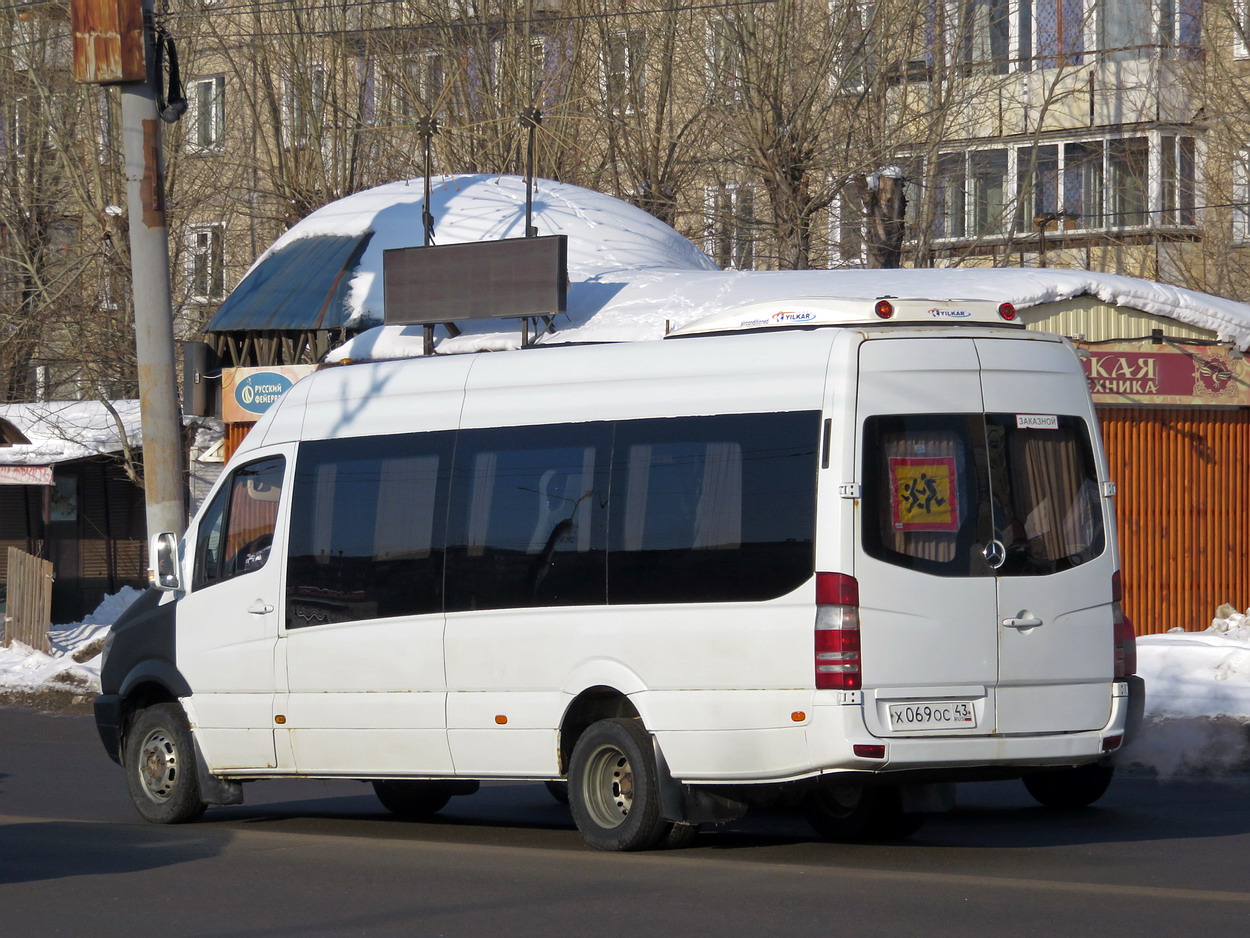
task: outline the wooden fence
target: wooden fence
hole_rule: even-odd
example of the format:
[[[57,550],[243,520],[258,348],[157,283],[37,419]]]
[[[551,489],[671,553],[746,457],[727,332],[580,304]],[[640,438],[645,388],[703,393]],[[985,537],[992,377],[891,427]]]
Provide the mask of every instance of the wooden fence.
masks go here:
[[[4,622],[4,644],[7,648],[14,641],[19,641],[37,650],[50,653],[49,629],[53,578],[53,564],[9,546],[7,556],[7,603]]]

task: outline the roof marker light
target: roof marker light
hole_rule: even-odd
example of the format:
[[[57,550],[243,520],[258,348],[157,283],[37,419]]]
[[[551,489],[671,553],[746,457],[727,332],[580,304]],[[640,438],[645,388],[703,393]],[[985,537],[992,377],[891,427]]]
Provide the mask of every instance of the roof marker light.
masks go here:
[[[894,314],[894,308],[892,303],[885,299],[879,299],[875,305],[875,312],[877,316],[883,319],[891,318]]]
[[[1004,302],[998,307],[998,311],[1002,319],[1009,322],[1015,320],[1017,313],[1016,309],[1012,303]]]

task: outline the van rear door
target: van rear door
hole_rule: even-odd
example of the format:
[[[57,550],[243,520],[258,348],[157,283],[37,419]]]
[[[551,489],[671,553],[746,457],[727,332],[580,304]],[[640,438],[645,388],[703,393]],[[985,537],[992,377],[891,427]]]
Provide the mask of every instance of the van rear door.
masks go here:
[[[1102,727],[1109,714],[1112,671],[1111,578],[1113,564],[1091,437],[1092,415],[1080,368],[1070,350],[1056,342],[1021,336],[1001,338],[909,338],[869,340],[861,344],[858,400],[859,463],[862,485],[854,572],[859,584],[865,711],[871,730],[879,735],[966,735],[1068,732]]]

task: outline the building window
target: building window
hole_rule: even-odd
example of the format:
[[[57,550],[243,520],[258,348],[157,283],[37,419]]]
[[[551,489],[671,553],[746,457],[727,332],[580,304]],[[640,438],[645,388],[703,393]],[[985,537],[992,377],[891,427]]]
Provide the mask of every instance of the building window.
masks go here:
[[[1029,31],[1035,43],[1036,67],[1049,68],[1080,65],[1084,62],[1083,54],[1085,50],[1085,31],[1088,19],[1084,0],[1031,0],[1032,20]],[[1028,14],[1022,9],[1022,19]],[[1027,2],[1022,6],[1026,7],[1031,5]]]
[[[1233,237],[1236,242],[1243,243],[1250,242],[1250,147],[1240,149],[1233,166]]]
[[[546,106],[551,89],[552,75],[549,66],[549,60],[550,48],[548,38],[536,36],[530,38],[529,49],[529,86],[531,90],[530,99],[536,103]]]
[[[1048,229],[1059,221],[1059,167],[1058,146],[1053,145],[1033,148],[1022,148],[1017,151],[1018,207],[1017,230],[1038,230],[1042,226]]]
[[[1161,139],[1162,225],[1192,226],[1196,225],[1196,178],[1195,174],[1196,152],[1196,140],[1192,137],[1164,135]]]
[[[20,157],[26,155],[28,142],[28,119],[31,103],[29,98],[23,95],[15,98],[6,115],[8,119],[7,133],[8,152],[12,155]]]
[[[731,183],[724,183],[706,188],[706,210],[705,223],[707,252],[720,267],[744,270],[754,266],[754,214],[753,193],[750,187]]]
[[[1112,61],[1125,61],[1149,57],[1151,50],[1154,19],[1151,0],[1100,0],[1096,13],[1097,46],[1103,58]],[[1160,31],[1168,17],[1167,12],[1160,7]],[[1170,5],[1175,0],[1162,0],[1163,5]]]
[[[936,239],[1007,235],[1009,221],[1019,233],[1036,232],[1043,223],[1050,230],[1094,230],[1150,226],[1192,226],[1197,224],[1197,142],[1193,136],[1154,135],[1018,148],[1012,151],[993,149],[940,155],[935,168],[930,208],[933,213],[932,234]]]
[[[1233,53],[1235,58],[1250,58],[1250,0],[1234,0],[1233,17],[1234,34],[1233,39]]]
[[[283,118],[284,144],[290,149],[304,149],[319,141],[324,118],[327,85],[325,68],[319,65],[311,65],[301,74],[288,78],[284,83]]]
[[[191,300],[202,302],[216,301],[224,298],[224,224],[192,225],[188,234],[186,272]]]
[[[1109,141],[1107,151],[1107,173],[1110,214],[1109,225],[1115,227],[1140,226],[1148,223],[1150,203],[1148,186],[1149,150],[1148,141],[1142,137]]]
[[[972,235],[995,235],[1004,233],[1004,213],[1006,206],[1008,155],[1006,150],[974,151],[970,157],[969,170]]]
[[[103,87],[99,89],[97,101],[99,124],[99,134],[98,138],[101,158],[106,158],[110,156],[115,148],[121,145],[119,104],[111,88]]]
[[[869,78],[871,53],[874,39],[872,31],[876,4],[859,0],[836,0],[831,5],[831,27],[837,39],[830,76],[831,90],[834,94],[855,95],[863,91]]]
[[[863,267],[866,263],[866,246],[865,219],[862,200],[853,180],[846,183],[830,206],[830,267]]]
[[[738,42],[738,31],[734,22],[728,16],[712,19],[708,28],[709,80],[710,93],[714,103],[725,104],[734,104],[738,102],[741,92],[741,54]]]
[[[603,77],[604,97],[610,114],[617,116],[631,115],[641,110],[645,101],[645,32],[640,29],[614,31],[607,36],[604,51]]]
[[[948,153],[939,155],[934,179],[935,203],[933,234],[935,238],[963,238],[966,233],[966,171],[964,153]]]
[[[187,149],[193,152],[215,151],[222,149],[224,121],[224,76],[213,76],[188,82],[188,127]]]
[[[1102,228],[1105,224],[1104,203],[1104,147],[1101,141],[1066,144],[1063,149],[1064,159],[1062,188],[1064,196],[1063,210],[1075,217],[1077,227],[1091,229]]]
[[[950,12],[951,20],[957,24],[955,61],[963,75],[982,74],[1006,74],[1010,67],[1010,16],[1008,0],[961,0]]]

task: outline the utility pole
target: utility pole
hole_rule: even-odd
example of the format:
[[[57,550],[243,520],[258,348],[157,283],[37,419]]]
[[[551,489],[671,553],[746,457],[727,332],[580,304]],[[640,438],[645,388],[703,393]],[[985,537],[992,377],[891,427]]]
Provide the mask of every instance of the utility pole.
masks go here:
[[[186,517],[183,496],[182,425],[177,396],[160,117],[157,104],[158,70],[154,0],[72,0],[71,13],[74,33],[75,75],[80,81],[120,85],[127,200],[142,433],[146,516],[149,535],[161,532],[183,533]],[[111,70],[107,67],[115,60],[143,66]]]

